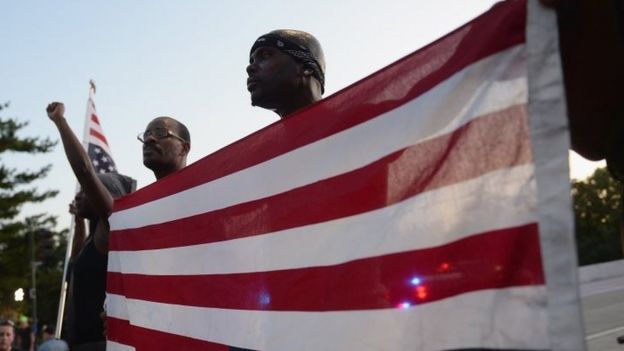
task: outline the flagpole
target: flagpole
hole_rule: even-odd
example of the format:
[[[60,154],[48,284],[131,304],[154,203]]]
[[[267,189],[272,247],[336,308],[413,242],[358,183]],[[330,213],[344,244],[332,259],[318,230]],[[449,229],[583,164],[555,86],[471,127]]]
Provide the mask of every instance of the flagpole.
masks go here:
[[[67,239],[67,244],[64,265],[61,285],[56,325],[55,332],[55,338],[60,339],[62,330],[68,284],[67,272],[72,250],[74,238],[74,233],[75,215],[72,215],[72,218]],[[96,87],[94,81],[90,80],[88,105],[92,103],[92,96],[96,91]],[[83,134],[83,147],[87,136],[88,130],[88,125],[86,122]],[[78,182],[76,182],[75,193],[79,191],[80,187]],[[87,111],[90,107],[87,105]]]

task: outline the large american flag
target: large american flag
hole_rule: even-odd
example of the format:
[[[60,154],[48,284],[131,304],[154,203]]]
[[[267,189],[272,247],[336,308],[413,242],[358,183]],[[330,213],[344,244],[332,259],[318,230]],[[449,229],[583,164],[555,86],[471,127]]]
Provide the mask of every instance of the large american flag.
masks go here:
[[[108,350],[227,350],[230,346],[255,350],[529,350],[583,350],[583,339],[578,302],[567,167],[567,135],[554,14],[539,8],[535,2],[507,1],[437,41],[287,119],[275,123],[117,202],[112,216],[108,282]]]

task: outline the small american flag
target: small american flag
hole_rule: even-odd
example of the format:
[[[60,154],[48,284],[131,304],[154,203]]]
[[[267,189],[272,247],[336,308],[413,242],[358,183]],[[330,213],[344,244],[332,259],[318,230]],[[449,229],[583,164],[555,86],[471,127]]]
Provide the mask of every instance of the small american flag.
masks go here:
[[[105,136],[97,114],[95,105],[92,97],[90,96],[87,103],[87,107],[85,125],[85,130],[83,144],[86,150],[94,168],[97,173],[102,173],[117,172],[117,170],[107,140]]]
[[[507,1],[430,45],[293,116],[261,130],[115,203],[112,217],[107,288],[108,308],[108,350],[227,350],[231,347],[270,351],[393,350],[583,350],[567,165],[568,139],[554,14],[541,9],[537,1]]]

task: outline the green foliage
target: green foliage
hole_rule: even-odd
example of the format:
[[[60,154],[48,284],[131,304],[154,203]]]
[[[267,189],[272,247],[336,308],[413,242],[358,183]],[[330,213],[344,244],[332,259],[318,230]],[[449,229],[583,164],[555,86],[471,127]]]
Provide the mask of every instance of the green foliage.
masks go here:
[[[27,295],[31,285],[31,256],[37,257],[36,246],[35,253],[31,251],[29,234],[41,228],[53,229],[56,224],[56,218],[43,214],[28,216],[20,216],[22,205],[29,203],[39,203],[56,195],[57,191],[52,190],[40,191],[31,183],[37,180],[46,177],[50,169],[50,164],[37,170],[20,170],[6,166],[0,158],[0,277],[0,317],[6,317],[20,313],[32,316],[32,302]],[[38,287],[38,314],[40,320],[45,319],[55,320],[62,273],[64,256],[62,233],[54,232],[55,252],[54,259],[48,267],[37,266]],[[47,138],[43,139],[35,137],[20,137],[19,132],[29,124],[2,116],[9,104],[0,104],[0,157],[5,153],[39,154],[51,151],[56,143]],[[27,293],[23,302],[14,302],[14,291],[22,287]]]
[[[580,181],[572,180],[572,193],[574,201],[574,209],[576,225],[576,234],[578,246],[579,261],[581,265],[585,265],[619,259],[623,258],[623,248],[621,240],[620,225],[622,214],[622,203],[623,185],[612,178],[605,167],[595,170],[592,176]]]

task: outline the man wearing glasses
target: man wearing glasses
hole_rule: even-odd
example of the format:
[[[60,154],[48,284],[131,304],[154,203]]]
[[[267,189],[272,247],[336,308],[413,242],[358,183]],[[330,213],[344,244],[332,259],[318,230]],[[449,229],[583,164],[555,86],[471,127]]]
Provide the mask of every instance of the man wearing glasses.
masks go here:
[[[112,211],[114,201],[113,197],[99,179],[92,165],[90,160],[81,143],[69,126],[64,116],[65,106],[59,102],[53,102],[46,108],[48,116],[56,126],[60,134],[67,158],[82,189],[97,215],[102,219],[105,226],[104,230],[96,230],[96,245],[99,251],[108,252],[108,218]],[[190,150],[190,135],[186,126],[171,117],[158,117],[151,121],[144,132],[139,134],[137,138],[143,145],[143,162],[146,167],[152,170],[157,180],[175,172],[185,167],[188,154]]]
[[[190,149],[190,135],[188,130],[181,122],[169,117],[158,117],[149,123],[145,131],[136,137],[143,145],[143,162],[145,166],[153,171],[156,179],[160,179],[186,166],[186,157]]]
[[[65,107],[62,103],[54,102],[47,106],[47,115],[58,129],[67,158],[77,179],[81,186],[81,193],[89,202],[83,201],[84,213],[90,220],[91,244],[89,252],[84,247],[78,257],[89,262],[80,268],[77,260],[73,269],[74,273],[81,271],[84,279],[72,279],[72,288],[73,312],[69,315],[75,319],[70,327],[70,335],[75,334],[70,341],[73,351],[96,351],[105,350],[105,340],[102,334],[103,326],[100,317],[105,291],[106,271],[108,248],[108,238],[110,230],[108,219],[112,211],[114,199],[133,190],[133,187],[122,186],[124,191],[118,192],[113,191],[122,180],[129,178],[116,173],[97,174],[86,151],[69,126],[64,116]],[[136,137],[143,145],[143,164],[153,171],[156,179],[160,179],[186,166],[186,160],[190,147],[190,136],[187,128],[181,123],[171,117],[158,117],[150,122],[145,131]],[[95,304],[95,308],[86,315],[84,302],[82,307],[76,304],[81,301],[92,301],[91,305]]]

